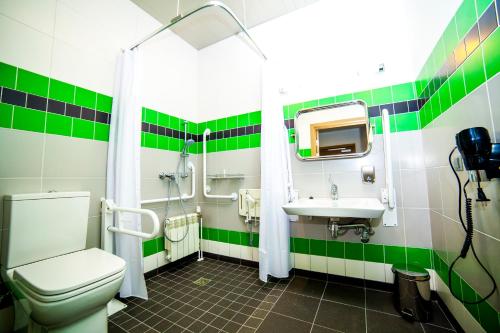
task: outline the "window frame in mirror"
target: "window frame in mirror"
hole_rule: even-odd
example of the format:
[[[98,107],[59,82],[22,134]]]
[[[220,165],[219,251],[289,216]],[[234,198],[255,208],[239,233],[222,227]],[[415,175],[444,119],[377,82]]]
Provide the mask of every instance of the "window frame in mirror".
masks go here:
[[[295,154],[296,158],[302,161],[309,161],[328,160],[343,159],[358,158],[363,157],[369,154],[372,148],[373,144],[373,126],[370,122],[367,105],[364,101],[360,100],[351,100],[353,101],[332,104],[328,105],[310,108],[299,110],[296,114],[294,119],[295,137]],[[299,144],[300,134],[297,128],[298,118],[303,114],[324,110],[333,109],[337,108],[356,104],[363,106],[365,111],[367,143],[367,147],[365,151],[357,153],[344,154],[340,155],[334,155],[316,156],[304,157],[300,155],[300,151]]]

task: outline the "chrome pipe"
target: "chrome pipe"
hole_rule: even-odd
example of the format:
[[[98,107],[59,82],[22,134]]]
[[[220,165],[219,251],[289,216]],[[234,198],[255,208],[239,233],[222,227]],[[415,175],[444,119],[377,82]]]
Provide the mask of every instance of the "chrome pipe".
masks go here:
[[[236,16],[230,8],[223,3],[219,1],[210,1],[196,9],[184,15],[176,17],[171,23],[163,26],[154,31],[135,44],[128,49],[132,50],[136,48],[145,42],[149,40],[160,33],[172,27],[176,24],[182,21],[188,17],[204,9],[214,7],[218,7],[225,11],[237,24],[248,39],[256,52],[265,60],[268,59],[253,39],[246,28],[240,20]]]

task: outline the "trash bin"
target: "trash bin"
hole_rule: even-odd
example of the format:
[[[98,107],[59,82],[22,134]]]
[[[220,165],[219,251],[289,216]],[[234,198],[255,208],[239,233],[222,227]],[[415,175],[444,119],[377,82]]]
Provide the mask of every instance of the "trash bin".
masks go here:
[[[404,318],[425,322],[431,319],[432,309],[430,285],[430,275],[425,269],[419,266],[410,264],[394,264],[392,268],[394,275],[394,303],[396,308]]]

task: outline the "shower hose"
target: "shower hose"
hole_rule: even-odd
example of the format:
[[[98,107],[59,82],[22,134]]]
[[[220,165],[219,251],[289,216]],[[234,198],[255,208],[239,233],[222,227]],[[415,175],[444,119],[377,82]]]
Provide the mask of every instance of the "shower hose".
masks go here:
[[[178,239],[174,239],[169,236],[167,231],[164,233],[166,238],[170,241],[175,243],[176,242],[180,242],[184,240],[189,232],[189,225],[186,211],[184,205],[180,189],[180,186],[176,176],[174,179],[169,180],[167,187],[168,187],[167,194],[167,196],[169,199],[171,198],[171,183],[174,182],[176,186],[178,192],[179,198],[179,202],[184,216],[185,224],[185,232],[182,237]],[[166,213],[165,224],[168,224],[169,222],[168,214],[170,206],[169,205],[170,200],[166,202]],[[180,174],[178,172],[178,168],[177,166],[176,175]]]

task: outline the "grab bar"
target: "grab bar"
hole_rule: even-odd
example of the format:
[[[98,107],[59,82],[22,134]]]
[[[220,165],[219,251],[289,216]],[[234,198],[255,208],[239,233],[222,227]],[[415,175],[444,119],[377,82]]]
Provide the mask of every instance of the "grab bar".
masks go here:
[[[234,201],[236,201],[238,197],[236,193],[234,192],[229,195],[212,195],[208,194],[209,190],[208,186],[207,185],[207,173],[206,162],[207,158],[206,157],[207,151],[206,144],[207,136],[210,135],[211,131],[209,128],[205,129],[205,130],[203,134],[203,193],[206,198],[213,198],[230,199]]]
[[[196,176],[195,167],[192,162],[188,162],[188,168],[191,169],[192,174],[191,185],[191,193],[190,195],[184,194],[180,196],[168,198],[168,197],[156,199],[143,200],[142,199],[141,204],[148,204],[165,202],[170,201],[184,200],[191,199],[195,197],[196,185],[195,187],[196,181]]]
[[[159,220],[157,215],[154,211],[147,209],[124,207],[116,206],[114,202],[109,199],[101,198],[102,212],[102,218],[105,230],[112,232],[130,235],[146,239],[152,239],[158,234],[160,229],[160,225]],[[118,226],[113,226],[113,212],[125,212],[149,216],[153,222],[153,231],[150,233],[146,233],[141,231],[137,231],[124,228],[121,224],[121,220],[118,218],[117,220]],[[109,246],[105,240],[104,238],[104,247]]]
[[[382,113],[383,141],[384,145],[385,159],[386,183],[387,199],[388,207],[391,209],[395,207],[394,192],[392,165],[392,154],[390,138],[390,123],[388,110],[383,108]]]

